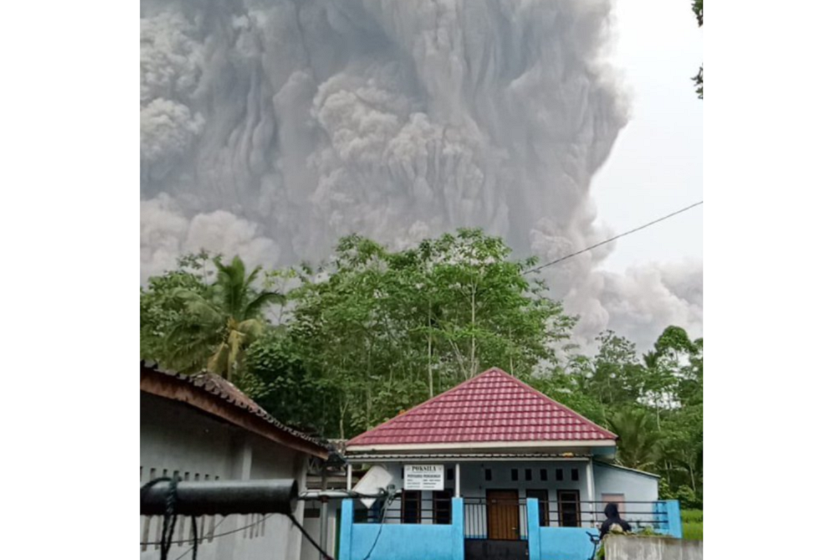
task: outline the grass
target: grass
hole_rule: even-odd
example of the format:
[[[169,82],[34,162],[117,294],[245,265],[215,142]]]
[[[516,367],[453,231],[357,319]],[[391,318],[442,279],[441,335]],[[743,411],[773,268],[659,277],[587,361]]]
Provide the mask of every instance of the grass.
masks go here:
[[[683,533],[683,538],[687,540],[703,540],[703,514],[702,510],[684,510],[681,512]]]

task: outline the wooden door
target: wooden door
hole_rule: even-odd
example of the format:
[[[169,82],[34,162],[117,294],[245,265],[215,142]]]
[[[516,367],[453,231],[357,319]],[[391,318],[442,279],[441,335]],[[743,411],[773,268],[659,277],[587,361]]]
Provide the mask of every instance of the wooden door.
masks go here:
[[[514,490],[487,490],[486,496],[487,500],[488,538],[492,540],[520,540],[519,507],[518,492]]]

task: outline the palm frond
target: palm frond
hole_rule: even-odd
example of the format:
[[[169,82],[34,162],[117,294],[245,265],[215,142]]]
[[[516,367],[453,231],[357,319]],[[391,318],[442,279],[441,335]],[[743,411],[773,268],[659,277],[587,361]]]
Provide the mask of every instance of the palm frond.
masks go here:
[[[240,333],[244,336],[243,340],[249,343],[256,339],[263,331],[264,327],[264,323],[257,319],[247,319],[249,320],[242,321],[238,323],[234,332]]]
[[[285,296],[279,293],[273,292],[261,292],[253,299],[248,303],[242,315],[242,319],[250,319],[262,316],[262,312],[266,306],[273,303],[280,304],[285,302]]]

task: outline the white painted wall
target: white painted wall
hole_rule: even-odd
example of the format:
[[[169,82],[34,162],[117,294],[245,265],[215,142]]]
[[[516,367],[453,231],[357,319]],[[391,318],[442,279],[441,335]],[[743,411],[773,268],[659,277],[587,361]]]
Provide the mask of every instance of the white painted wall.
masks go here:
[[[274,478],[296,478],[300,489],[305,487],[305,455],[215,419],[188,406],[141,392],[141,484],[157,477],[179,475],[182,479],[197,480],[252,480]],[[198,521],[199,534],[205,537],[199,547],[198,556],[199,560],[300,560],[301,534],[284,515],[265,516],[244,515],[240,516],[206,516]],[[140,517],[141,541],[158,541],[163,517]],[[190,540],[190,521],[186,518],[179,518],[173,540]],[[176,560],[182,555],[190,559],[190,544],[173,544],[169,558]],[[159,557],[159,546],[152,544],[141,547],[141,560],[151,560]],[[249,528],[223,537],[219,534],[251,525]],[[296,512],[298,519],[302,520],[303,503],[299,503]]]
[[[658,499],[658,489],[659,477],[601,464],[596,462],[594,466],[595,476],[595,488],[597,500],[602,501],[605,494],[623,494],[626,502],[638,501],[651,502]],[[645,512],[652,512],[654,507],[644,504],[638,504],[626,503],[625,508],[628,513],[622,517],[629,519],[654,520],[654,516]]]
[[[332,555],[336,552],[335,547],[337,516],[340,503],[340,500],[329,500],[327,511],[327,541],[325,550]],[[304,526],[317,543],[320,539],[320,508],[321,504],[318,502],[310,502],[305,507],[314,509],[319,512],[319,518],[305,518],[304,522]],[[320,554],[308,541],[304,540],[301,545],[301,560],[320,560]]]

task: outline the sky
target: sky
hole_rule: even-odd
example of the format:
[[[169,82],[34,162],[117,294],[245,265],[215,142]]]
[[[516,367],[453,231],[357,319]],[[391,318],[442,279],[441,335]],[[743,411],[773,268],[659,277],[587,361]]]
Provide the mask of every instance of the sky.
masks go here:
[[[696,97],[691,79],[702,62],[702,33],[687,0],[633,0],[617,2],[614,51],[611,60],[623,74],[631,99],[631,115],[629,123],[621,132],[605,165],[593,178],[593,195],[597,204],[599,221],[618,233],[629,230],[703,199],[703,102]],[[687,259],[702,261],[702,206],[614,242],[612,253],[602,265],[603,269],[622,273],[628,266],[648,262],[672,262]]]
[[[459,227],[478,227],[504,238],[517,255],[532,255],[547,263],[702,199],[702,102],[696,98],[691,79],[702,60],[701,36],[688,0],[568,0],[492,2],[313,0],[299,9],[293,0],[241,5],[205,5],[195,0],[143,0],[141,14],[141,279],[172,267],[180,254],[205,249],[271,267],[326,258],[338,237],[355,232],[399,249]],[[702,328],[702,213],[697,210],[541,272],[553,297],[562,300],[569,314],[581,317],[575,334],[588,341],[607,328],[625,333],[645,347],[669,324],[679,324],[699,335]]]

